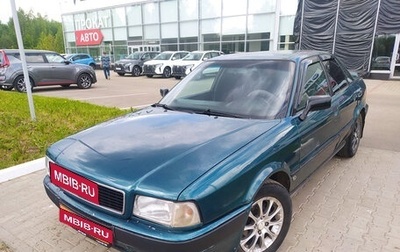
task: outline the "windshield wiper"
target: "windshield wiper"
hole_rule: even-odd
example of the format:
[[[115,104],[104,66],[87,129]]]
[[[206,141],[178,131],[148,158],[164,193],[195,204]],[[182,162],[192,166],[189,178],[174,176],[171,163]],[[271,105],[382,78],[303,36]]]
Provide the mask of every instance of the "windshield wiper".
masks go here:
[[[236,118],[242,118],[242,117],[236,114],[224,112],[217,111],[213,111],[209,109],[202,111],[197,111],[194,113],[201,114],[212,116],[231,117]]]
[[[172,108],[165,104],[157,103],[150,105],[153,107],[159,107],[163,108],[167,110],[176,110]]]

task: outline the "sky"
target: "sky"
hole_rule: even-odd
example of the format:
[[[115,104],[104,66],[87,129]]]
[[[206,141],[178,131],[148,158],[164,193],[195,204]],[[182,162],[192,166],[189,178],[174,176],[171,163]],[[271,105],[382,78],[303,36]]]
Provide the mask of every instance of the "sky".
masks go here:
[[[79,11],[115,5],[132,2],[139,1],[137,0],[75,0],[75,5],[73,0],[0,0],[0,20],[3,24],[7,23],[12,16],[11,5],[10,1],[15,1],[16,9],[22,8],[25,12],[29,12],[31,9],[35,14],[39,13],[43,16],[47,16],[49,20],[53,20],[61,22],[61,14],[70,12]]]

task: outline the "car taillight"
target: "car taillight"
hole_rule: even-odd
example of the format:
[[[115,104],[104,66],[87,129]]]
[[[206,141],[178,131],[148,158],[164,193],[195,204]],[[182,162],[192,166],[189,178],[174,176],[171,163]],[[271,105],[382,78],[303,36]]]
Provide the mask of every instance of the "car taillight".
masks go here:
[[[5,68],[10,66],[10,62],[5,52],[1,50],[0,51],[1,59],[0,63],[0,67],[4,67]]]

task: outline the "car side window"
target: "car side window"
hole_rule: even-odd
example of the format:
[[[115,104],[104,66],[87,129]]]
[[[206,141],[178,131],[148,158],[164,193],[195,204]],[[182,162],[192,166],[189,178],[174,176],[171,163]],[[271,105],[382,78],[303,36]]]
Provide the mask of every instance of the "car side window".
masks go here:
[[[304,109],[307,103],[309,97],[313,96],[324,95],[329,95],[328,81],[325,74],[322,66],[319,61],[306,66],[307,67],[303,81],[302,90],[300,96],[299,103],[297,107],[297,111]]]
[[[29,53],[25,55],[26,61],[28,63],[45,63],[45,60],[41,54],[29,54]]]
[[[330,85],[333,92],[334,93],[348,85],[348,82],[345,74],[339,64],[333,59],[331,59],[323,61],[324,66],[330,79],[329,85]]]
[[[206,53],[203,58],[203,60],[206,60],[212,58],[211,53]]]
[[[46,53],[45,55],[49,63],[61,63],[65,61],[65,59],[60,55],[52,53]]]

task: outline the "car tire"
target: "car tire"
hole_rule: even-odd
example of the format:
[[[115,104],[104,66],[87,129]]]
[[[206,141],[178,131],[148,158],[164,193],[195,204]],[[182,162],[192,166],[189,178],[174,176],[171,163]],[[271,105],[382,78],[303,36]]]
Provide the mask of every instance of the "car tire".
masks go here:
[[[152,78],[154,76],[152,75],[145,75],[149,78]]]
[[[363,119],[361,115],[359,115],[356,120],[353,126],[350,134],[346,139],[345,145],[342,148],[337,154],[338,156],[348,158],[353,157],[356,153],[358,149],[360,142],[362,134],[363,128]]]
[[[124,73],[116,73],[120,76],[124,76],[126,74]]]
[[[91,87],[92,85],[92,79],[90,75],[85,73],[82,73],[78,78],[77,83],[78,87],[82,89],[87,89]]]
[[[141,70],[139,66],[134,66],[132,71],[132,75],[135,77],[136,77],[140,76],[141,72]]]
[[[244,252],[258,251],[269,252],[276,251],[280,246],[288,232],[290,226],[292,215],[292,205],[289,193],[285,187],[274,181],[270,180],[264,184],[255,197],[243,231],[239,246],[239,251]]]
[[[17,91],[22,93],[27,92],[26,86],[24,78],[24,76],[19,76],[14,80],[13,85],[13,89],[14,87]],[[33,90],[34,83],[32,79],[30,77],[31,90]]]
[[[180,80],[182,78],[179,76],[175,76],[176,81],[177,80]]]
[[[92,67],[93,70],[96,70],[96,65],[95,64],[91,64],[88,66]]]
[[[171,76],[171,72],[172,74],[171,69],[170,67],[165,67],[163,73],[163,77],[166,78],[170,78]]]

